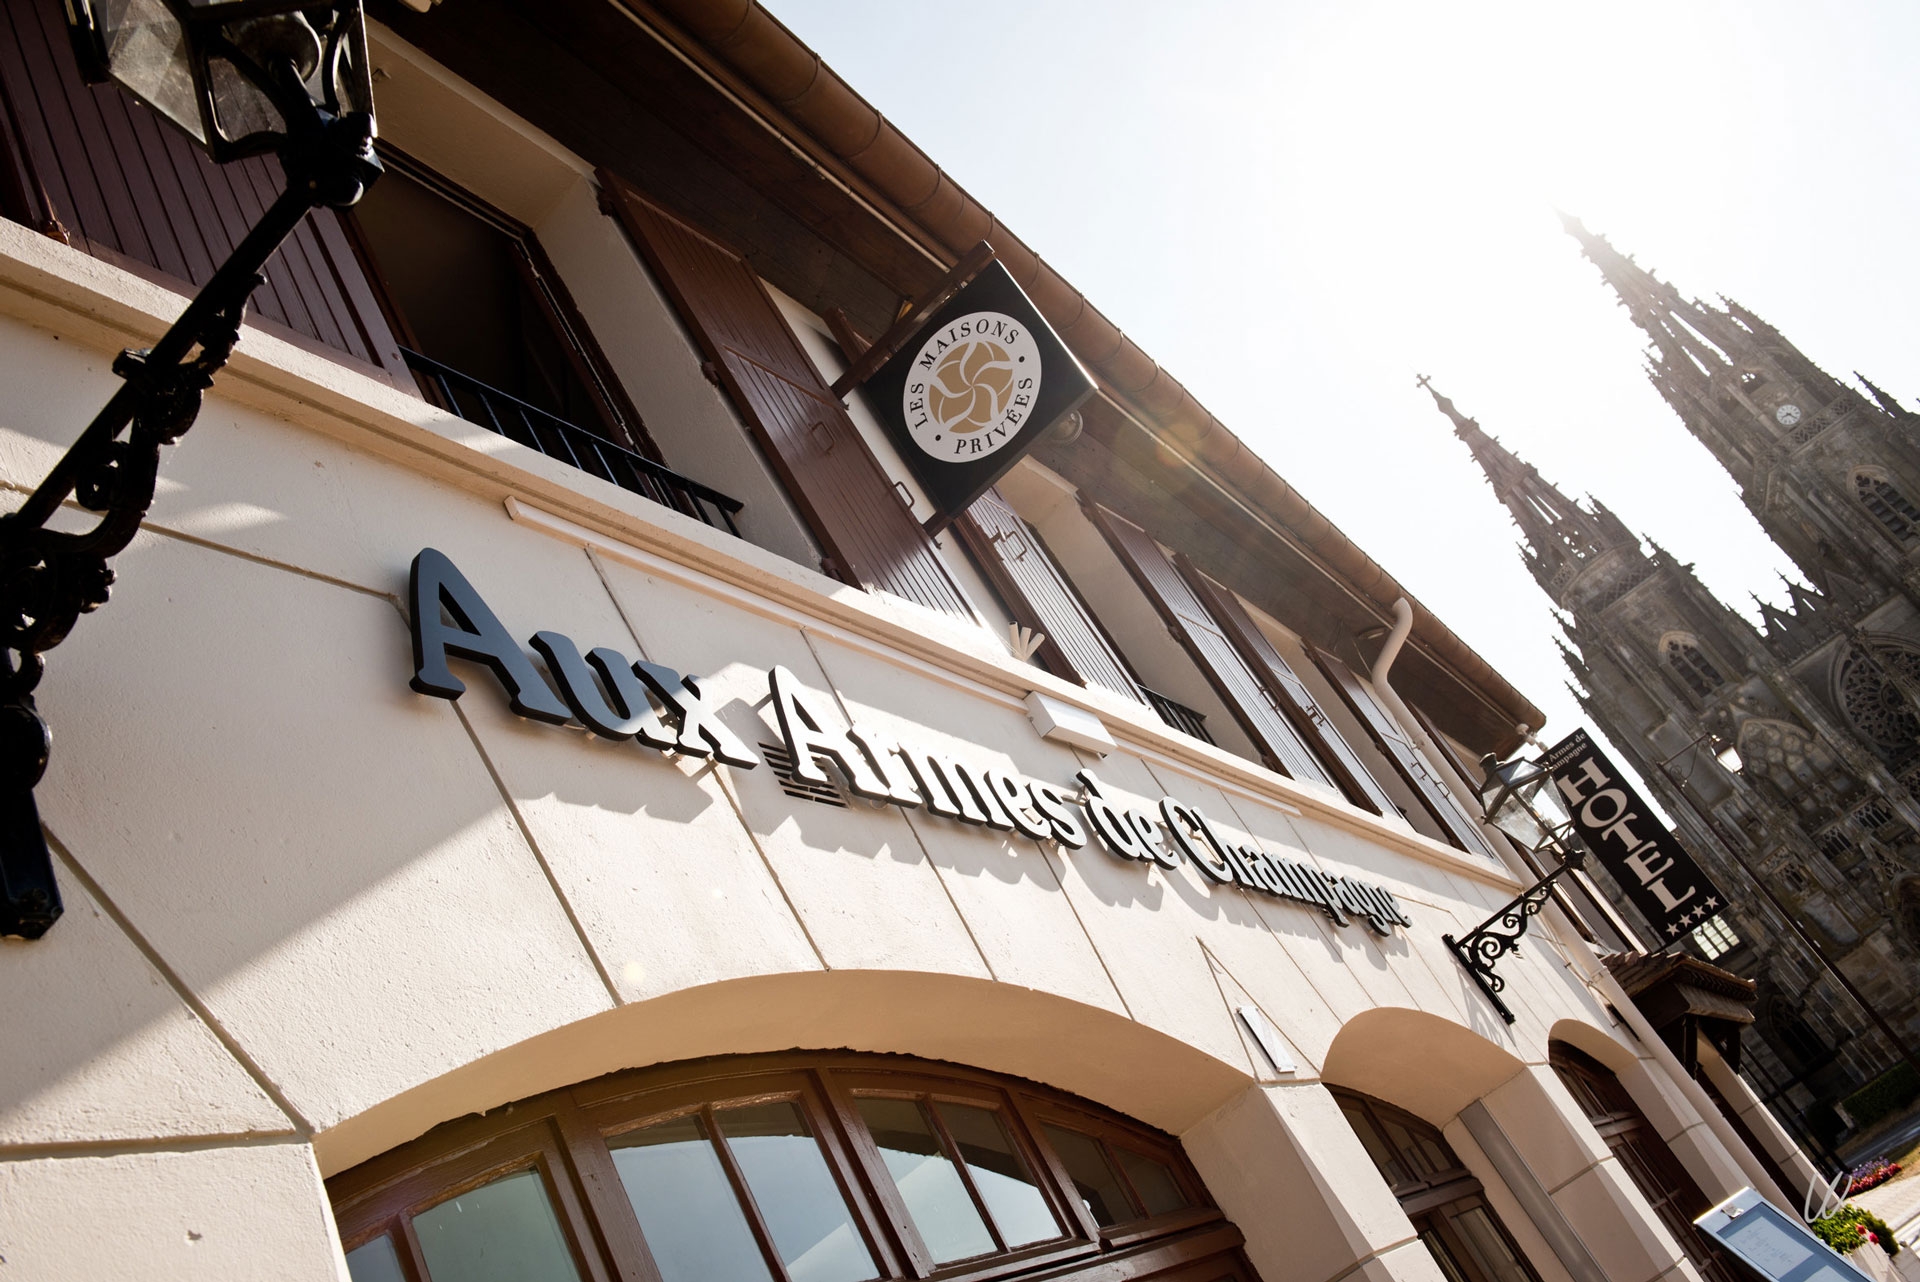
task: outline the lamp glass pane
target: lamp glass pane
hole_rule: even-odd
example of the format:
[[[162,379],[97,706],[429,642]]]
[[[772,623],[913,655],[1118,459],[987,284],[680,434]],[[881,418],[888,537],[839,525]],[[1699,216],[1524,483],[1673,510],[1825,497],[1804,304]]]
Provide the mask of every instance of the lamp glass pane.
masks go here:
[[[143,102],[197,140],[206,143],[190,69],[185,31],[163,0],[100,0],[97,11],[110,75]]]
[[[213,57],[208,59],[208,75],[213,101],[216,124],[222,138],[233,143],[260,133],[278,133],[284,129],[283,118],[268,96],[252,83],[227,58]]]

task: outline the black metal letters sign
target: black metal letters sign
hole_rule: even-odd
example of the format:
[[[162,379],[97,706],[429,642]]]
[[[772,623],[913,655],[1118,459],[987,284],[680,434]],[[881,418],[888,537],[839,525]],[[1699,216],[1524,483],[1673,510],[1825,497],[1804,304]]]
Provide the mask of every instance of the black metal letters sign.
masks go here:
[[[1580,836],[1652,926],[1662,943],[1673,942],[1724,908],[1727,899],[1585,731],[1579,729],[1548,751],[1543,760]]]
[[[1078,788],[1023,778],[1001,767],[901,739],[871,725],[848,724],[833,697],[806,688],[783,666],[769,671],[767,699],[779,728],[784,762],[767,761],[783,779],[833,790],[830,766],[860,798],[1081,850],[1097,839],[1114,857],[1176,867],[1188,860],[1212,882],[1313,905],[1342,927],[1355,917],[1381,936],[1412,922],[1390,889],[1238,842],[1195,807],[1168,796],[1155,809],[1108,798],[1090,769],[1077,773]],[[716,691],[696,677],[601,646],[582,653],[574,639],[553,631],[536,632],[528,643],[547,665],[544,675],[451,560],[429,547],[415,557],[410,576],[408,614],[413,646],[412,688],[420,694],[457,701],[467,688],[448,661],[465,660],[490,668],[516,715],[554,725],[577,723],[606,740],[636,742],[653,751],[706,758],[746,771],[762,764],[752,748],[723,718]],[[764,731],[754,705],[739,714]]]
[[[1084,402],[1095,388],[1092,381],[1004,266],[995,260],[944,305],[863,385],[872,407],[935,507],[934,523],[964,510],[1031,448],[1046,429]]]

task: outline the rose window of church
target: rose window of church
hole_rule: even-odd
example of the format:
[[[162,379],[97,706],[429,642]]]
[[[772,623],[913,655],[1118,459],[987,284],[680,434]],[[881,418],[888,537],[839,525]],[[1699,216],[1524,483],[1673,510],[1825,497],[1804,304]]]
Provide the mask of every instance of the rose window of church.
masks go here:
[[[1725,679],[1694,641],[1673,637],[1664,643],[1665,659],[1684,683],[1697,697],[1708,698]]]
[[[1920,531],[1920,510],[1886,478],[1863,471],[1855,474],[1854,481],[1858,498],[1879,523],[1895,537],[1903,541],[1911,539]]]
[[[1850,648],[1840,670],[1838,685],[1841,705],[1850,722],[1866,740],[1887,753],[1901,754],[1913,748],[1920,737],[1920,720],[1900,686],[1920,692],[1920,652],[1901,647],[1880,644],[1871,655],[1857,645]]]

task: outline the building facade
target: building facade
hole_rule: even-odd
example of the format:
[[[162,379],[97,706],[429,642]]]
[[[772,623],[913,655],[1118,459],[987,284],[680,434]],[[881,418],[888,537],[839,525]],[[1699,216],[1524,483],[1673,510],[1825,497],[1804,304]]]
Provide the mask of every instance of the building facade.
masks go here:
[[[1600,502],[1575,503],[1436,392],[1435,397],[1525,536],[1527,565],[1560,614],[1569,644],[1562,647],[1583,710],[1632,763],[1733,902],[1725,920],[1696,933],[1689,945],[1759,983],[1752,1073],[1764,1096],[1829,1144],[1853,1123],[1833,1105],[1901,1061],[1899,1050],[1820,962],[1828,958],[1908,1044],[1920,1044],[1920,807],[1912,789],[1920,776],[1920,620],[1914,613],[1920,443],[1913,416],[1863,378],[1868,397],[1821,371],[1772,326],[1732,300],[1717,307],[1690,300],[1571,218],[1567,227],[1649,341],[1648,375],[1685,426],[1729,473],[1754,518],[1802,572],[1785,609],[1761,602],[1759,628],[1715,598],[1674,554],[1642,540]]]
[[[1712,1046],[1695,1047],[1714,1102],[1601,964],[1608,928],[1549,909],[1499,972],[1514,1022],[1503,1021],[1447,946],[1520,893],[1533,874],[1479,814],[1459,763],[1513,750],[1539,713],[1111,324],[762,9],[733,0],[454,0],[423,12],[377,2],[370,31],[386,175],[351,213],[315,215],[272,264],[236,354],[178,447],[108,601],[50,655],[38,698],[55,743],[37,798],[66,907],[42,938],[0,941],[0,1273],[9,1278],[606,1279],[1134,1278],[1511,1282],[1688,1282],[1728,1276],[1689,1218],[1748,1184],[1794,1207],[1812,1168]],[[82,85],[51,0],[4,0],[5,221],[0,221],[0,470],[16,491],[35,486],[113,387],[114,352],[151,343],[278,188],[270,160],[215,167],[115,89]],[[863,394],[833,387],[876,335],[983,239],[1096,379],[1098,394],[943,533]]]

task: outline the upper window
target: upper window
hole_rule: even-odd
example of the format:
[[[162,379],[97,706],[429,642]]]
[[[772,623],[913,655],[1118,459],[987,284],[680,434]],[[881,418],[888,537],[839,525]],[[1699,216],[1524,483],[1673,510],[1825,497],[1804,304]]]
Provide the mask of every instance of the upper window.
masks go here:
[[[1685,636],[1670,636],[1663,641],[1662,646],[1665,660],[1685,685],[1698,697],[1708,698],[1724,681],[1723,676],[1693,638]]]
[[[1240,1277],[1239,1234],[1213,1209],[1174,1141],[1092,1106],[1019,1082],[888,1057],[789,1056],[718,1061],[618,1075],[456,1122],[329,1181],[353,1282],[518,1282],[657,1275],[665,1282],[855,1282],[910,1277],[1014,1276],[1031,1271],[1062,1279],[1127,1267],[1115,1259],[1149,1249]]]
[[[1853,479],[1857,497],[1880,524],[1897,539],[1907,542],[1920,532],[1920,510],[1883,475],[1865,469],[1856,472]]]
[[[383,151],[386,173],[351,211],[350,222],[406,362],[426,397],[465,419],[641,495],[729,529],[741,504],[668,470],[539,244],[528,228],[404,156]]]

